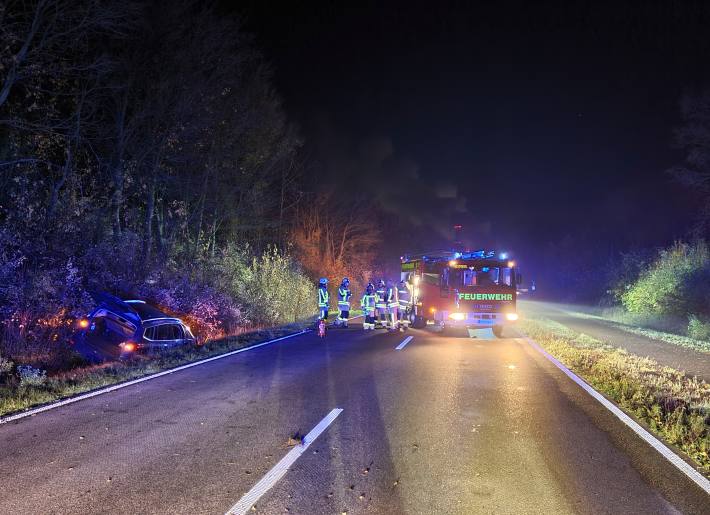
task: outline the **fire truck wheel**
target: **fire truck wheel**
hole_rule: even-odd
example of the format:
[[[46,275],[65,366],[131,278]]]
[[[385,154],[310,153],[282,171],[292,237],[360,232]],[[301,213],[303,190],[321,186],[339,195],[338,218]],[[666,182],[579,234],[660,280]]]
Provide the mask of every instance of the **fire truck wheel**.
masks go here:
[[[502,336],[503,330],[503,326],[493,326],[492,330],[494,335],[498,338],[501,338]]]

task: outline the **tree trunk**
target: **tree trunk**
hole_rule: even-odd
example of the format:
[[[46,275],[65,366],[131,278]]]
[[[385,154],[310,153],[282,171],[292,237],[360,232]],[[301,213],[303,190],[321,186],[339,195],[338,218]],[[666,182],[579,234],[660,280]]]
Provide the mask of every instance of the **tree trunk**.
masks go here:
[[[152,256],[153,238],[153,220],[155,208],[156,182],[157,182],[155,176],[151,180],[149,186],[146,207],[145,232],[144,237],[144,261],[147,266],[149,264]]]
[[[217,223],[216,214],[213,214],[213,217],[211,231],[210,252],[210,256],[213,261],[215,257],[216,247],[216,239]]]
[[[158,251],[163,258],[166,254],[165,228],[164,223],[165,218],[164,213],[164,207],[162,202],[156,212],[157,225],[158,245]]]
[[[121,235],[121,226],[120,215],[123,198],[123,188],[124,190],[123,177],[122,164],[118,164],[117,169],[112,169],[112,177],[114,186],[114,190],[111,199],[111,215],[113,234],[115,238]]]
[[[204,180],[202,186],[202,190],[199,201],[197,228],[195,240],[194,251],[194,255],[197,256],[199,252],[199,248],[201,237],[202,232],[202,228],[204,217],[205,204],[207,193],[208,188],[209,172],[209,168],[205,175]]]
[[[71,164],[71,148],[67,148],[67,160],[62,169],[62,176],[53,184],[46,216],[47,225],[50,225],[53,221],[59,200],[59,195],[60,191],[66,182],[73,168]]]
[[[114,189],[111,199],[111,211],[112,225],[114,237],[121,236],[121,209],[123,201],[124,183],[125,170],[123,161],[126,143],[126,116],[128,104],[128,88],[125,89],[118,111],[115,124],[116,128],[116,147],[112,161],[110,171]]]

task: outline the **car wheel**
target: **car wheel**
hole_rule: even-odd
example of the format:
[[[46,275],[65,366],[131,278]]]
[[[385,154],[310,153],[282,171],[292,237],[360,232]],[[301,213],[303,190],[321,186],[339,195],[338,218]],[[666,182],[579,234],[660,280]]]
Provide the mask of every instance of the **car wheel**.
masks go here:
[[[494,335],[498,338],[502,338],[503,328],[504,327],[499,325],[497,326],[493,326],[492,329]]]

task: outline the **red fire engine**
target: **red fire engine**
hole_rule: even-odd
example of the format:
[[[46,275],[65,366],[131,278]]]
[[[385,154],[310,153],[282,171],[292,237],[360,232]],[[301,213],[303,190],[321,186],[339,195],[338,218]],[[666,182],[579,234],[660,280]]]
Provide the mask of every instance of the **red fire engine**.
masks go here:
[[[520,279],[514,261],[508,259],[505,254],[497,254],[492,251],[479,250],[474,252],[439,252],[413,256],[403,256],[401,278],[409,283],[412,289],[413,305],[412,319],[414,327],[422,327],[427,324],[435,324],[441,327],[452,326],[475,328],[492,328],[494,335],[501,337],[503,326],[517,320],[516,305],[516,287]]]

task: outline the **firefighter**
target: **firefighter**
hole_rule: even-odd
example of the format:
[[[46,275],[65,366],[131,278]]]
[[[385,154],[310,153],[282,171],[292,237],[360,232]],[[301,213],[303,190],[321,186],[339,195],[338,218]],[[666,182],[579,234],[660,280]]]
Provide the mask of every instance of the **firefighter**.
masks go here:
[[[382,278],[378,282],[377,288],[375,292],[376,296],[376,326],[379,328],[385,328],[386,326],[387,311],[386,288],[385,282]]]
[[[393,331],[398,329],[398,309],[399,305],[397,288],[396,288],[391,280],[387,282],[386,295],[387,307],[388,321],[387,325],[389,330]]]
[[[327,289],[328,283],[327,278],[322,278],[319,280],[318,295],[319,320],[327,320],[328,316],[329,306],[329,294]]]
[[[410,317],[412,305],[412,298],[409,284],[405,281],[401,279],[397,290],[399,305],[399,326],[400,330],[405,330],[409,328],[410,322]]]
[[[353,294],[349,288],[350,282],[347,277],[343,279],[338,291],[338,304],[339,314],[336,320],[336,325],[346,328],[348,327],[349,314],[350,310],[350,298]]]
[[[377,298],[374,285],[372,283],[368,283],[366,290],[361,300],[361,305],[365,319],[363,326],[364,330],[375,330],[375,309]]]

